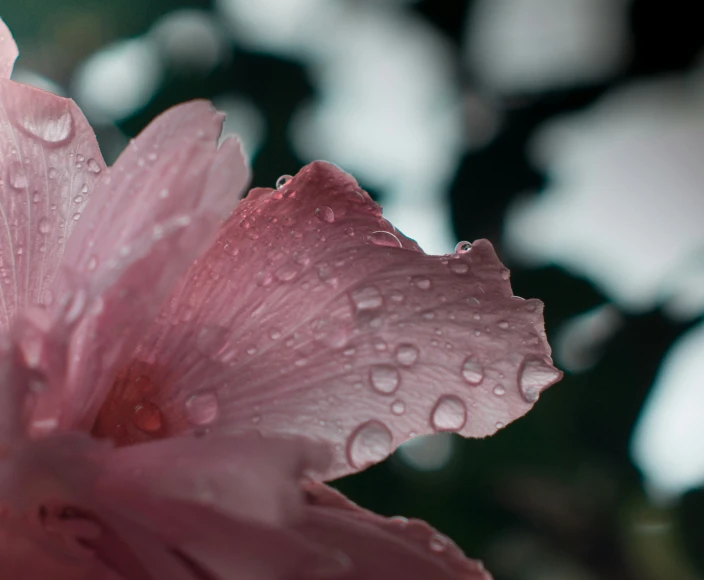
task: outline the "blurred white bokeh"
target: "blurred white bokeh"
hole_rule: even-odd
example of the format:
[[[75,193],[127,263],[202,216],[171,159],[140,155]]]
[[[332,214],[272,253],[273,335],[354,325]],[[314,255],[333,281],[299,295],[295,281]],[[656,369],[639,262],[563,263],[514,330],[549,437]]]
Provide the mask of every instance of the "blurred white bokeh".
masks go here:
[[[408,441],[400,446],[397,453],[397,457],[407,466],[419,471],[437,471],[446,467],[451,461],[454,451],[455,442],[453,436],[448,433],[441,433],[437,434],[417,437]]]
[[[653,388],[647,400],[635,429],[631,446],[632,457],[645,476],[647,485],[654,496],[666,499],[680,494],[704,484],[704,422],[701,417],[704,406],[704,325],[699,325],[677,340],[664,358]]]
[[[166,14],[155,23],[148,34],[155,42],[165,60],[177,71],[197,71],[201,73],[206,73],[213,69],[223,58],[229,49],[229,44],[224,33],[212,12],[198,9],[179,9]]]
[[[95,53],[85,60],[78,70],[72,82],[72,94],[92,123],[112,123],[131,116],[149,103],[156,93],[161,83],[164,72],[164,63],[154,39],[144,36],[142,37],[118,41]]]
[[[587,370],[597,363],[603,352],[604,344],[623,326],[623,317],[613,305],[608,304],[595,308],[569,319],[562,324],[554,336],[554,353],[555,359],[561,368],[572,373],[577,373]]]
[[[601,80],[614,74],[625,64],[628,54],[626,11],[630,0],[478,0],[467,21],[465,36],[465,57],[468,65],[485,87],[500,93],[529,93],[571,86]]]
[[[704,164],[700,161],[704,147],[704,75],[698,70],[686,77],[673,77],[641,82],[616,90],[585,112],[553,121],[541,130],[531,149],[535,162],[548,174],[548,188],[539,195],[523,199],[508,212],[506,220],[506,238],[509,250],[526,262],[536,264],[556,263],[593,281],[622,308],[637,311],[665,302],[673,314],[692,316],[704,311],[704,295],[700,283],[704,275],[704,261],[701,257],[704,239],[701,217],[704,213]]]

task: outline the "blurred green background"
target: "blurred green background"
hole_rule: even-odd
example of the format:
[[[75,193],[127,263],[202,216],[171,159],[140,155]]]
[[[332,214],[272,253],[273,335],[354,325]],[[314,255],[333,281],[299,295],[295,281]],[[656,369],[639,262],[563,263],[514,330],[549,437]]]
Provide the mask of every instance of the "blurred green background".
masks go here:
[[[482,559],[498,580],[692,580],[704,577],[704,473],[666,491],[643,477],[632,459],[632,437],[646,397],[662,374],[663,356],[701,320],[702,307],[676,317],[660,298],[633,306],[591,270],[559,258],[532,262],[511,249],[510,213],[526,195],[551,189],[556,182],[553,161],[537,163],[533,137],[549,121],[591,109],[620,88],[664,78],[684,78],[699,70],[703,40],[695,2],[642,0],[497,0],[493,3],[479,0],[217,0],[2,0],[0,14],[14,33],[21,55],[14,77],[76,98],[94,125],[108,161],[154,116],[175,103],[199,97],[212,99],[231,115],[227,129],[241,133],[253,163],[255,185],[272,186],[279,175],[292,173],[316,156],[330,159],[355,174],[366,189],[390,211],[393,222],[428,250],[448,253],[458,240],[488,237],[511,268],[514,293],[545,301],[547,333],[556,349],[556,363],[567,370],[565,380],[545,393],[532,412],[486,441],[444,436],[412,443],[381,464],[334,484],[358,503],[381,514],[423,518],[456,541],[469,556]],[[682,429],[684,469],[704,453],[696,428],[674,414],[672,429]],[[641,232],[638,207],[651,201],[632,199],[632,216],[620,234],[625,248],[629,243],[628,227]],[[660,194],[696,209],[699,200],[677,197],[677,184]],[[652,109],[679,111],[676,100],[657,97]],[[687,126],[700,136],[702,115],[695,113]],[[692,393],[704,391],[704,378],[690,376]],[[654,134],[670,134],[665,123]],[[703,185],[694,174],[693,191]],[[656,245],[658,232],[646,232]]]

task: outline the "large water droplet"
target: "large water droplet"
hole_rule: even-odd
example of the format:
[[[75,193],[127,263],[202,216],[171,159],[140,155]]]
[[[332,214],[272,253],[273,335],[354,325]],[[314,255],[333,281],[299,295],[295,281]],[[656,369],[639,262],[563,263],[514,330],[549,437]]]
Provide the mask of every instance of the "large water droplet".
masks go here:
[[[328,223],[334,223],[335,219],[334,211],[329,207],[325,206],[320,207],[316,208],[315,213],[316,217],[321,221]]]
[[[378,365],[374,365],[370,368],[369,377],[371,385],[376,391],[386,395],[394,393],[398,389],[400,382],[399,372],[394,366],[385,364],[380,364]]]
[[[221,353],[227,345],[230,332],[226,327],[215,325],[211,325],[201,328],[196,337],[196,347],[200,352],[206,356],[215,356]]]
[[[277,179],[276,184],[276,189],[280,189],[286,185],[293,177],[290,175],[282,175]]]
[[[469,252],[471,249],[471,243],[467,241],[461,241],[456,245],[455,249],[455,253],[459,254],[463,254]]]
[[[392,445],[392,435],[389,429],[381,422],[374,420],[370,420],[360,425],[352,434],[348,440],[347,447],[347,459],[352,466],[358,469],[363,469],[386,458],[390,454]]]
[[[467,418],[467,410],[463,401],[458,397],[454,395],[445,395],[439,398],[431,413],[431,425],[435,431],[458,431],[465,425]]]
[[[373,244],[378,246],[393,247],[402,247],[402,243],[397,236],[390,232],[382,231],[376,231],[368,236],[368,240]]]
[[[542,357],[534,355],[530,355],[525,358],[519,371],[518,380],[518,385],[524,399],[529,403],[533,403],[537,401],[541,392],[551,385],[559,380],[562,376],[562,372],[555,368],[546,360]]]
[[[59,144],[67,140],[71,137],[73,130],[73,118],[71,112],[67,110],[57,114],[35,114],[19,119],[20,127],[32,136],[46,143],[53,144]]]
[[[211,424],[217,417],[219,409],[217,399],[215,393],[209,391],[205,391],[193,395],[186,400],[185,406],[189,421],[195,425],[201,426]]]
[[[97,174],[101,172],[101,168],[99,163],[98,163],[96,159],[92,158],[89,158],[87,162],[87,166],[88,170],[92,173]]]
[[[45,234],[49,233],[50,229],[50,223],[48,219],[46,218],[41,218],[38,223],[38,228],[40,233]]]
[[[404,366],[411,366],[417,361],[419,354],[419,350],[415,345],[408,343],[402,343],[397,347],[396,354],[396,359],[398,363]]]
[[[143,401],[135,406],[132,418],[133,425],[145,433],[153,434],[159,432],[163,426],[163,415],[160,408],[152,402],[148,401]]]
[[[461,374],[467,383],[473,386],[479,385],[484,380],[484,369],[477,359],[470,355],[464,361],[461,370]]]
[[[357,311],[374,310],[380,308],[383,303],[383,299],[378,289],[373,286],[366,286],[364,287],[352,290],[349,295],[351,300]]]

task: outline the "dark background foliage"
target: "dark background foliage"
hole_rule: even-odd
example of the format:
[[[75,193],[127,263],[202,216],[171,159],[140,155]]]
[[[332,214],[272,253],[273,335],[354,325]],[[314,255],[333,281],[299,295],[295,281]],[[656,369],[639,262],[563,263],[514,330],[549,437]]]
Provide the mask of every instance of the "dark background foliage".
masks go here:
[[[689,492],[680,502],[663,508],[649,500],[627,450],[633,427],[665,351],[694,321],[675,323],[658,310],[624,316],[622,326],[609,339],[596,364],[581,374],[568,374],[562,383],[547,392],[529,415],[487,440],[455,440],[451,460],[440,470],[418,471],[396,456],[360,474],[334,484],[360,504],[382,514],[424,518],[455,540],[470,556],[483,559],[498,580],[588,580],[692,579],[704,577],[704,491]],[[548,119],[589,106],[611,88],[627,80],[686,70],[700,55],[704,44],[697,2],[682,0],[636,0],[627,8],[632,50],[627,64],[616,77],[578,87],[494,101],[503,111],[501,130],[485,146],[468,151],[459,160],[447,197],[451,206],[456,239],[489,238],[501,248],[504,211],[520,192],[539,189],[547,178],[529,162],[525,148],[535,129]],[[254,101],[267,121],[263,142],[254,162],[254,184],[272,185],[280,174],[293,173],[308,160],[299,158],[289,140],[288,127],[296,108],[318,92],[305,60],[255,52],[234,40],[227,47],[228,54],[208,73],[168,70],[150,103],[114,126],[103,126],[98,133],[103,145],[118,135],[133,136],[160,111],[183,100],[229,93]],[[208,0],[2,0],[0,14],[11,27],[22,52],[22,65],[68,88],[75,69],[90,54],[113,41],[142,34],[162,15],[179,7],[213,8]],[[545,303],[548,337],[567,319],[608,301],[591,282],[556,267],[529,269],[511,262],[513,288],[516,295],[541,298]],[[440,32],[459,55],[471,0],[420,0],[403,5]],[[465,67],[455,66],[459,86],[469,90],[478,82]],[[373,187],[371,193],[383,203],[385,190]]]

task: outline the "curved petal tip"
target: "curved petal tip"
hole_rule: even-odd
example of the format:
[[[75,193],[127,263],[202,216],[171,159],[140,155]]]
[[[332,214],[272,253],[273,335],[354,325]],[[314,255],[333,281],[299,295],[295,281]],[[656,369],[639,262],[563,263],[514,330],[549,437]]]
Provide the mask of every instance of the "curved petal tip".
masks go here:
[[[14,65],[19,53],[17,46],[9,29],[2,19],[0,17],[0,79],[5,78],[9,78],[12,72]]]

